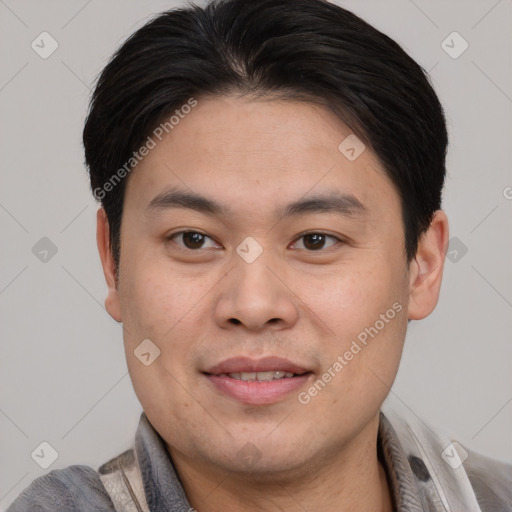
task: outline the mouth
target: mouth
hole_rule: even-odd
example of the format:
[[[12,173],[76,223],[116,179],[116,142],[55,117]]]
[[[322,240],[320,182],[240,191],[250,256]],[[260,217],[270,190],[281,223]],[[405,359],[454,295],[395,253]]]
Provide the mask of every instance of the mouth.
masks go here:
[[[292,372],[277,370],[276,371],[256,372],[237,372],[225,374],[219,374],[219,376],[226,376],[233,379],[240,380],[248,382],[254,381],[263,382],[267,382],[280,379],[287,378],[291,378],[299,375]]]
[[[240,402],[251,405],[266,405],[282,401],[305,384],[314,373],[288,360],[276,357],[269,357],[257,360],[243,357],[239,357],[226,360],[203,373],[215,390]]]

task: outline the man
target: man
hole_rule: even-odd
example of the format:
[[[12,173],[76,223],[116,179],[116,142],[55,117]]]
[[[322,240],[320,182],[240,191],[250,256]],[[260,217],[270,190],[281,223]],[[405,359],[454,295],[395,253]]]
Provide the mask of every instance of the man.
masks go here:
[[[116,53],[99,78],[84,131],[84,145],[93,193],[102,203],[98,215],[98,246],[108,288],[106,307],[113,319],[123,323],[127,365],[143,411],[134,447],[96,470],[81,465],[54,471],[36,480],[12,505],[9,512],[29,510],[274,511],[280,510],[367,511],[512,511],[512,466],[471,453],[466,459],[462,448],[436,435],[420,423],[380,412],[399,365],[408,322],[431,314],[438,300],[448,236],[448,221],[441,207],[447,136],[442,107],[421,68],[396,43],[344,9],[320,0],[231,0],[166,12],[133,34]]]

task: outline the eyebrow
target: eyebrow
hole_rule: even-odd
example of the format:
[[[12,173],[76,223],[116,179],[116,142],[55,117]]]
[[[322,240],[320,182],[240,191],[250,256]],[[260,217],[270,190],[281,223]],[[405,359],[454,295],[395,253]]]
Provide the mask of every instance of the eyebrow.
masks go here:
[[[165,210],[175,208],[185,208],[194,210],[203,213],[218,216],[230,214],[231,209],[214,200],[193,192],[176,189],[172,189],[158,195],[152,199],[145,209],[145,213],[157,212],[161,210]]]
[[[343,193],[331,192],[300,199],[276,210],[276,217],[280,219],[311,213],[334,213],[345,216],[365,216],[368,212],[367,208],[353,195]],[[175,188],[160,194],[153,198],[144,211],[148,214],[175,208],[185,208],[209,215],[226,217],[232,214],[232,209],[226,205],[196,193]]]
[[[334,213],[346,216],[353,216],[358,215],[363,216],[369,213],[367,209],[354,195],[341,193],[332,192],[332,193],[318,195],[298,200],[289,204],[285,207],[277,212],[277,216],[281,218],[310,213]]]

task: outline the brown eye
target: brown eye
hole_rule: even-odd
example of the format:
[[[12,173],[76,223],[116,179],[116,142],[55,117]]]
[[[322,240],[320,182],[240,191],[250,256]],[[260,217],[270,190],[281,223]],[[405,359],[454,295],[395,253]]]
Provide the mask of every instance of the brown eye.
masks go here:
[[[187,232],[182,234],[183,238],[182,238],[184,243],[187,248],[193,249],[197,249],[202,247],[204,240],[205,236],[199,233],[193,232]]]
[[[311,251],[317,251],[326,248],[325,246],[327,239],[331,239],[335,242],[327,246],[330,247],[336,244],[336,242],[341,242],[341,240],[333,236],[322,233],[315,233],[313,232],[302,235],[299,240],[303,239],[303,245],[306,250]]]
[[[325,235],[321,234],[310,234],[305,236],[304,237],[304,246],[309,249],[314,250],[322,249],[325,243]]]
[[[204,249],[204,244],[207,239],[213,240],[209,237],[199,232],[191,231],[183,231],[174,234],[167,239],[171,241],[177,240],[181,238],[182,242],[177,244],[182,248],[193,250]]]

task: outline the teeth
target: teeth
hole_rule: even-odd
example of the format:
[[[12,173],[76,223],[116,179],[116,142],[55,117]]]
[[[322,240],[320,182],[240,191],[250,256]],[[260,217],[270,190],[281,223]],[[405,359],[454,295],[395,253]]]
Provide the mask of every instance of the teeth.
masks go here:
[[[265,372],[250,372],[232,373],[226,374],[231,378],[239,380],[248,381],[269,381],[276,380],[284,378],[290,378],[294,376],[293,372],[275,371],[269,371]]]

